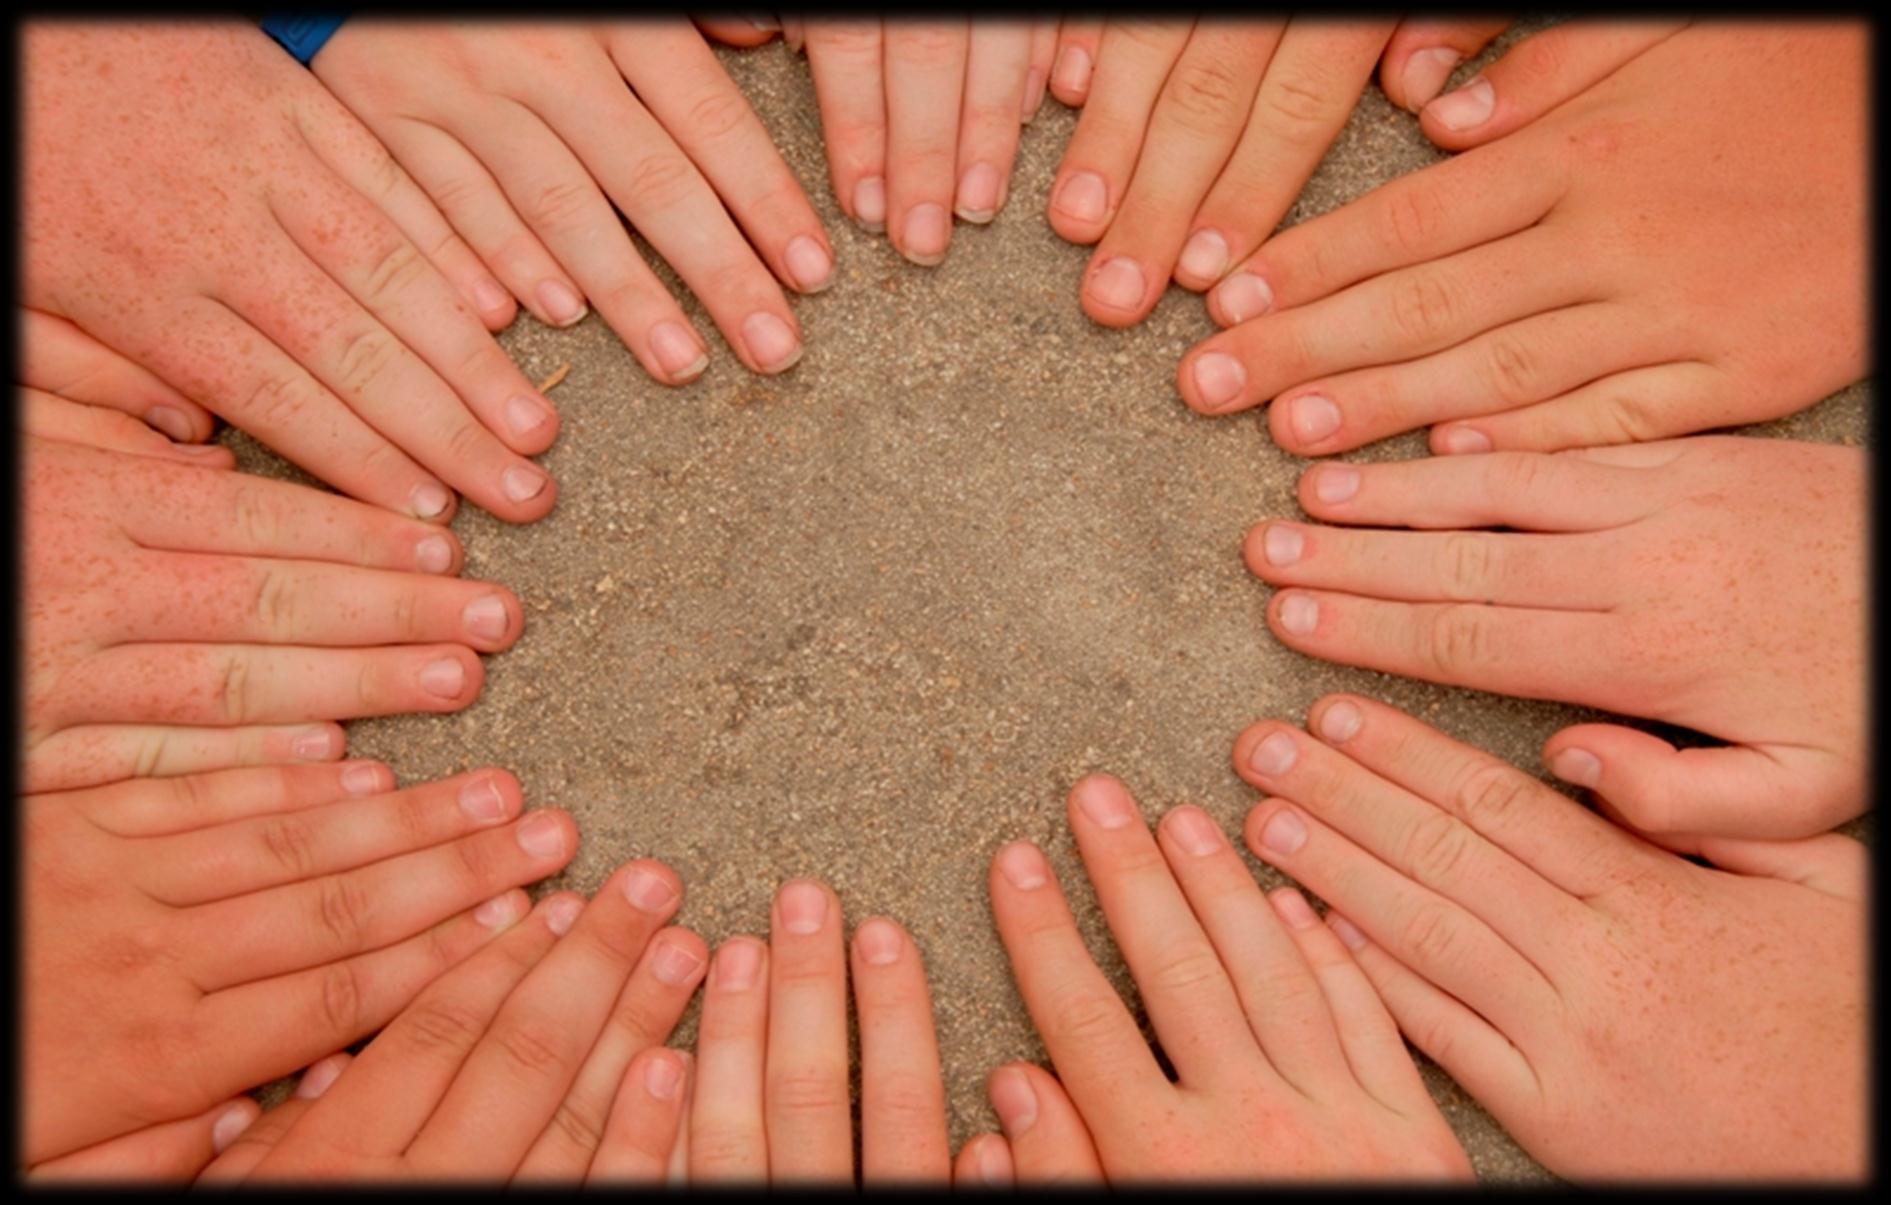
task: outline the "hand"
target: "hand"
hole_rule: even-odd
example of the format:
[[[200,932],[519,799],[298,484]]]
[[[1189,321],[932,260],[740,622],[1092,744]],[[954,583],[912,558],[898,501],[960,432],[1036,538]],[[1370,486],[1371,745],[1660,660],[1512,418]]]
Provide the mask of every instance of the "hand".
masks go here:
[[[1096,774],[1073,787],[1067,812],[1084,861],[1177,1081],[1166,1077],[1128,1010],[1092,961],[1046,860],[1034,844],[1016,841],[999,852],[989,879],[993,910],[1021,993],[1058,1073],[1056,1080],[1030,1063],[995,1071],[988,1085],[1019,1180],[1106,1177],[1144,1181],[1172,1178],[1469,1179],[1469,1161],[1425,1088],[1384,1007],[1300,894],[1283,888],[1268,901],[1214,821],[1196,807],[1175,808],[1164,818],[1154,839],[1122,783]],[[1006,1155],[990,1137],[960,1153],[960,1171],[1003,1180]]]
[[[1178,387],[1190,407],[1218,415],[1273,400],[1268,422],[1276,442],[1298,455],[1329,455],[1431,423],[1432,450],[1547,449],[1648,440],[1776,417],[1812,404],[1865,372],[1864,31],[1860,25],[1695,25],[1654,45],[1590,88],[1502,138],[1391,182],[1349,205],[1280,233],[1210,294],[1210,312],[1228,329],[1189,350],[1178,368]],[[1621,31],[1587,23],[1564,34],[1568,62],[1580,36],[1619,50]],[[1541,100],[1512,99],[1516,114],[1545,107]],[[1553,98],[1563,80],[1541,74]]]
[[[709,362],[706,343],[627,237],[618,210],[699,296],[738,358],[753,372],[783,372],[803,354],[799,326],[775,278],[808,294],[829,284],[834,255],[817,216],[753,110],[695,29],[684,19],[597,23],[404,23],[350,18],[310,62],[311,69],[381,139],[501,280],[543,322],[566,327],[583,318],[588,296],[648,372],[663,383],[682,384],[698,377]]]
[[[560,870],[577,848],[570,816],[545,809],[520,820],[520,785],[505,771],[486,770],[399,791],[383,764],[355,763],[245,769],[23,797],[25,992],[23,1160],[30,1165],[167,1123],[205,1118],[213,1106],[379,1029],[437,974],[478,949],[527,909],[520,886]],[[207,1156],[204,1134],[219,1128],[220,1115],[196,1132],[192,1149]]]
[[[1642,841],[1523,774],[1392,709],[1350,695],[1317,702],[1304,733],[1273,722],[1249,728],[1235,745],[1235,769],[1269,796],[1247,818],[1249,849],[1329,901],[1328,925],[1348,946],[1409,1039],[1439,1063],[1537,1159],[1557,1174],[1580,1179],[1862,1177],[1865,1167],[1864,847],[1836,834],[1780,843],[1704,837],[1695,851],[1719,867],[1699,866]]]
[[[1503,526],[1507,531],[1387,531],[1269,522],[1250,533],[1245,552],[1251,570],[1280,589],[1268,608],[1269,626],[1290,647],[1320,658],[1456,685],[1597,707],[1692,728],[1731,744],[1681,750],[1649,732],[1610,724],[1579,724],[1556,734],[1544,748],[1544,761],[1564,780],[1593,789],[1635,827],[1668,839],[1698,833],[1782,839],[1824,832],[1866,808],[1864,454],[1844,447],[1738,437],[1702,438],[1562,454],[1510,453],[1368,465],[1321,464],[1302,475],[1298,494],[1308,513],[1344,524],[1439,529]]]
[[[326,1058],[305,1074],[297,1096],[258,1120],[205,1171],[202,1182],[332,1179],[373,1180],[657,1180],[666,1176],[686,1101],[687,1059],[662,1046],[700,980],[707,952],[700,938],[685,929],[664,926],[681,902],[681,883],[663,864],[642,858],[614,872],[589,903],[569,891],[547,896],[523,922],[431,984],[354,1059]]]
[[[1100,33],[1093,72],[1082,91],[1083,111],[1051,191],[1047,215],[1054,230],[1070,242],[1098,244],[1081,284],[1082,307],[1095,321],[1116,328],[1146,318],[1171,280],[1200,292],[1253,252],[1284,217],[1354,109],[1392,29],[1392,22],[1331,22],[1300,18],[1255,22],[1156,20],[1109,22]],[[1089,58],[1080,44],[1065,49],[1071,64]],[[1059,73],[1082,74],[1060,59]]]
[[[819,103],[834,193],[846,215],[870,231],[887,230],[893,247],[915,264],[934,266],[945,258],[952,231],[952,214],[972,223],[988,223],[1005,204],[1022,126],[1036,113],[1044,94],[1056,32],[1055,22],[985,20],[928,22],[871,19],[853,22],[805,21],[805,46]]]
[[[457,295],[449,276],[471,297],[496,286],[424,196],[342,106],[260,30],[241,21],[187,25],[35,24],[23,37],[24,304],[116,350],[168,387],[142,410],[174,439],[207,436],[209,414],[176,402],[192,398],[345,493],[416,517],[445,520],[454,508],[451,486],[508,522],[534,520],[551,510],[557,486],[523,455],[542,452],[556,437],[557,416]],[[435,248],[431,265],[417,247]]]
[[[247,475],[29,438],[26,445],[26,761],[29,789],[44,790],[251,760],[319,760],[340,753],[339,732],[307,723],[408,711],[457,711],[477,697],[484,675],[477,652],[508,648],[522,631],[522,607],[504,587],[453,578],[463,556],[451,532],[309,488]]]
[[[839,900],[823,883],[796,879],[783,885],[775,899],[769,945],[746,935],[722,943],[706,981],[696,1054],[696,1077],[688,1127],[687,1171],[691,1181],[853,1182],[854,1166],[847,1030],[848,962]],[[860,1032],[861,1100],[861,1175],[869,1184],[946,1180],[949,1170],[943,1087],[923,962],[918,948],[895,922],[876,917],[857,925],[851,945],[853,991]]]

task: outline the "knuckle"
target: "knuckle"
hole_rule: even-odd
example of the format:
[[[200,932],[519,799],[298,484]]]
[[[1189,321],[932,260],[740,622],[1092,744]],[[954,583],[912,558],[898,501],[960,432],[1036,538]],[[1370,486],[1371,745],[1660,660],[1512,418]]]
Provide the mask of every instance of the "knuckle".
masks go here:
[[[1457,601],[1486,600],[1492,597],[1496,570],[1495,562],[1497,551],[1493,541],[1485,533],[1457,532],[1446,536],[1440,543],[1436,570],[1448,597]]]
[[[317,863],[316,844],[313,831],[307,823],[291,815],[268,820],[259,833],[261,845],[272,862],[295,879],[300,880],[313,872]]]
[[[484,460],[490,443],[496,439],[466,411],[461,407],[448,418],[451,427],[444,433],[443,444],[452,464],[476,464]]]
[[[1400,188],[1388,198],[1383,210],[1387,241],[1390,246],[1407,255],[1418,255],[1428,251],[1445,225],[1447,214],[1443,199],[1433,189],[1415,185]]]
[[[369,903],[359,882],[349,875],[335,875],[322,880],[318,885],[315,898],[315,919],[320,931],[331,937],[337,948],[352,949],[360,946],[366,933]]]
[[[297,631],[296,601],[293,587],[286,574],[278,568],[270,567],[262,570],[253,601],[253,613],[261,631],[278,639],[287,639]]]
[[[558,1106],[548,1131],[560,1136],[574,1148],[587,1152],[597,1150],[603,1141],[603,1129],[594,1118],[589,1117],[574,1097],[568,1097]]]
[[[1114,42],[1125,42],[1145,52],[1168,52],[1175,36],[1175,27],[1172,23],[1157,19],[1123,19],[1112,22],[1108,30],[1109,39]]]
[[[1446,796],[1456,814],[1478,831],[1490,831],[1509,823],[1532,799],[1541,786],[1512,767],[1491,763],[1475,765],[1462,775]]]
[[[422,629],[418,591],[413,589],[402,589],[396,595],[393,602],[393,629],[401,633],[407,643],[420,642]]]
[[[417,247],[403,237],[396,237],[370,266],[364,285],[365,298],[371,306],[402,294],[423,280],[429,268]]]
[[[503,1021],[494,1027],[490,1039],[512,1068],[530,1077],[549,1077],[560,1071],[568,1062],[568,1042],[564,1039],[564,1027],[531,1017],[522,1017]]]
[[[1604,439],[1619,443],[1642,442],[1662,438],[1664,426],[1659,408],[1647,398],[1633,393],[1617,392],[1608,396],[1601,408],[1601,433]]]
[[[915,25],[901,31],[890,43],[899,49],[901,56],[929,62],[939,62],[955,54],[964,43],[964,34],[955,29],[931,25]]]
[[[1508,509],[1506,504],[1522,499],[1534,498],[1545,489],[1549,461],[1540,455],[1528,453],[1515,453],[1488,459],[1490,496],[1487,500],[1492,506]]]
[[[1541,395],[1541,372],[1539,355],[1518,337],[1505,333],[1493,337],[1486,367],[1486,376],[1492,394],[1500,401],[1514,407],[1538,400]]]
[[[732,88],[713,88],[697,98],[688,107],[689,128],[693,137],[712,142],[719,142],[747,127],[752,112],[743,96]]]
[[[1094,1045],[1101,1048],[1105,1038],[1114,1031],[1120,1002],[1113,997],[1083,990],[1072,990],[1061,994],[1050,1002],[1046,1017],[1053,1029],[1067,1039],[1089,1046]]]
[[[246,658],[239,653],[228,656],[222,668],[217,688],[218,709],[228,724],[243,724],[250,718],[251,702],[250,666]]]
[[[1408,837],[1405,861],[1420,882],[1437,883],[1450,880],[1462,865],[1470,848],[1471,832],[1461,821],[1442,812],[1436,812],[1414,826]]]
[[[1185,997],[1225,977],[1225,973],[1219,960],[1207,949],[1190,944],[1166,954],[1150,968],[1150,982],[1158,991]]]
[[[929,1125],[943,1112],[943,1090],[939,1081],[913,1072],[880,1072],[871,1082],[872,1099],[871,1106],[876,1116],[893,1123],[900,1132],[912,1132]],[[868,1090],[863,1080],[863,1094]]]
[[[559,179],[544,185],[532,193],[526,202],[524,215],[532,226],[541,229],[561,230],[576,226],[587,220],[594,211],[595,191],[589,180]]]
[[[275,547],[279,544],[280,516],[276,508],[271,505],[262,488],[253,482],[237,482],[231,496],[231,523],[236,535],[251,548]]]
[[[1442,906],[1426,905],[1415,910],[1404,922],[1402,932],[1402,946],[1411,952],[1417,962],[1436,965],[1447,962],[1458,945],[1458,932],[1449,913]]]
[[[1333,99],[1335,92],[1302,75],[1288,74],[1276,79],[1270,79],[1262,91],[1260,98],[1261,105],[1276,135],[1292,140],[1312,137],[1332,120]]]
[[[461,839],[453,843],[459,867],[467,882],[482,887],[499,878],[486,842],[470,837]]]
[[[315,402],[312,384],[297,371],[279,375],[272,375],[259,382],[245,398],[242,411],[247,429],[261,431],[276,431],[292,429]]]
[[[1175,117],[1191,128],[1201,130],[1222,130],[1244,115],[1239,111],[1240,83],[1235,74],[1219,60],[1203,60],[1186,64],[1173,72],[1164,86],[1164,99]]]
[[[768,1099],[772,1108],[788,1115],[810,1115],[846,1111],[851,1105],[846,1077],[831,1070],[809,1068],[780,1072],[770,1076],[767,1085]]]
[[[378,328],[370,328],[348,334],[336,360],[336,379],[344,393],[360,396],[394,364],[399,355],[399,348],[390,333]]]
[[[625,185],[625,202],[630,210],[659,210],[671,208],[683,202],[692,190],[695,175],[693,166],[681,154],[659,153],[646,156],[631,166]]]
[[[878,21],[868,23],[824,22],[809,25],[806,35],[806,44],[811,51],[817,50],[840,59],[853,60],[878,60],[881,50],[882,38],[881,27]]]
[[[1435,342],[1453,328],[1460,306],[1452,288],[1434,271],[1418,271],[1393,288],[1390,300],[1392,321],[1395,329],[1408,340],[1428,344]]]
[[[1460,679],[1474,674],[1491,663],[1492,636],[1487,608],[1479,604],[1456,603],[1439,606],[1432,614],[1427,628],[1424,655],[1433,671],[1446,680]]]
[[[409,1048],[440,1056],[456,1066],[464,1053],[473,1047],[485,1030],[485,1018],[447,999],[419,1000],[404,1013],[401,1029]]]
[[[328,966],[322,977],[320,1002],[321,1020],[328,1035],[348,1035],[344,1040],[350,1040],[360,1033],[364,995],[360,979],[352,962],[345,961]]]

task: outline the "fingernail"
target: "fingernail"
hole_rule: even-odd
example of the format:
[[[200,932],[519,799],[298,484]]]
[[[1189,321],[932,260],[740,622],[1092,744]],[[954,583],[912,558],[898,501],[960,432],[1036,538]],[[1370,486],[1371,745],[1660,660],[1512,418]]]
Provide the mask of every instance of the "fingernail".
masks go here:
[[[1237,401],[1247,381],[1244,366],[1232,356],[1219,352],[1209,352],[1197,358],[1190,367],[1199,400],[1206,407],[1212,410],[1219,410]]]
[[[754,985],[759,971],[762,953],[759,943],[752,941],[734,941],[725,943],[715,954],[715,978],[718,989],[743,990]]]
[[[207,460],[213,458],[221,458],[226,451],[220,444],[212,443],[207,444],[177,443],[170,449],[175,453],[194,459]]]
[[[1280,625],[1289,633],[1302,636],[1311,635],[1317,625],[1319,616],[1318,604],[1308,596],[1296,593],[1290,595],[1282,602],[1279,612]]]
[[[1430,102],[1424,109],[1449,130],[1461,132],[1479,126],[1491,117],[1495,105],[1494,88],[1480,75],[1468,84]]]
[[[997,169],[988,163],[975,163],[962,174],[956,194],[954,212],[962,219],[978,223],[988,223],[994,218],[998,205],[999,177]]]
[[[1014,1182],[1013,1168],[1005,1154],[1003,1141],[995,1136],[988,1136],[979,1143],[977,1163],[980,1180],[986,1187],[1010,1187]]]
[[[568,327],[577,323],[585,317],[587,308],[582,298],[569,287],[559,281],[551,280],[542,283],[536,291],[542,308],[555,326]]]
[[[1300,559],[1304,550],[1304,536],[1298,529],[1278,524],[1269,527],[1264,534],[1263,549],[1266,562],[1278,566],[1291,565]]]
[[[1077,800],[1080,809],[1090,821],[1105,829],[1116,829],[1126,826],[1132,819],[1132,809],[1123,789],[1103,780],[1083,783],[1078,789]]]
[[[633,868],[625,877],[622,888],[625,896],[632,905],[642,911],[653,914],[665,912],[676,898],[676,892],[670,882],[662,875],[647,867],[639,866]]]
[[[314,729],[297,736],[294,740],[292,750],[295,756],[302,760],[317,761],[326,759],[334,753],[334,734],[329,729]]]
[[[912,262],[925,266],[932,266],[942,261],[945,255],[950,231],[950,219],[944,206],[934,202],[924,202],[910,208],[902,224],[902,254]]]
[[[1330,743],[1339,744],[1349,739],[1359,731],[1364,719],[1357,707],[1348,702],[1341,701],[1329,706],[1319,719],[1320,735]]]
[[[1318,923],[1318,918],[1305,898],[1297,890],[1283,889],[1274,894],[1271,899],[1277,913],[1293,928],[1303,930],[1311,928]]]
[[[1034,1089],[1027,1074],[1014,1066],[999,1070],[992,1078],[989,1087],[989,1096],[1007,1137],[1015,1141],[1028,1131],[1037,1118],[1038,1104]]]
[[[515,435],[521,435],[545,425],[551,414],[550,406],[542,402],[522,395],[510,399],[506,405],[507,424]]]
[[[1053,72],[1057,87],[1061,92],[1082,94],[1087,87],[1091,76],[1093,66],[1090,54],[1082,47],[1074,44],[1066,47],[1057,59]]]
[[[510,890],[479,905],[472,914],[475,921],[490,930],[504,930],[521,916],[520,897],[516,891]]]
[[[321,1059],[310,1065],[300,1078],[294,1093],[295,1097],[308,1100],[319,1099],[342,1073],[343,1061],[332,1056]]]
[[[1240,324],[1265,313],[1271,308],[1273,297],[1270,287],[1258,276],[1245,272],[1240,272],[1223,281],[1215,290],[1216,303],[1229,325]]]
[[[1055,194],[1056,207],[1070,217],[1085,224],[1103,221],[1108,203],[1107,185],[1098,174],[1081,170],[1067,177]]]
[[[1250,766],[1254,773],[1266,777],[1278,776],[1292,767],[1297,759],[1297,743],[1284,732],[1276,730],[1259,743],[1250,754]]]
[[[878,176],[871,176],[856,182],[853,194],[854,219],[870,232],[879,233],[885,229],[886,211],[886,195],[884,179]]]
[[[1342,916],[1329,912],[1328,917],[1328,924],[1343,943],[1350,949],[1356,951],[1363,948],[1367,943],[1367,937],[1354,924]]]
[[[510,295],[494,277],[483,276],[474,281],[472,288],[473,298],[476,309],[486,314],[505,310],[510,299]]]
[[[452,502],[452,495],[442,486],[432,482],[422,482],[414,487],[410,495],[410,508],[417,517],[424,519],[434,518],[442,514]]]
[[[1435,47],[1412,54],[1408,59],[1402,75],[1407,108],[1415,113],[1438,95],[1452,72],[1462,61],[1462,56],[1449,47]]]
[[[1012,886],[1020,890],[1033,890],[1044,886],[1048,881],[1048,866],[1041,852],[1029,842],[1017,842],[1006,847],[998,856],[998,863],[1001,873]]]
[[[784,256],[789,273],[799,291],[803,293],[815,293],[825,288],[829,282],[833,264],[832,256],[818,241],[807,235],[799,235],[787,245]]]
[[[671,381],[679,383],[696,378],[706,367],[708,362],[707,353],[697,339],[685,328],[678,323],[665,321],[652,326],[648,336],[652,354],[663,371]]]
[[[1033,66],[1028,73],[1022,98],[1021,115],[1021,122],[1027,124],[1032,121],[1040,109],[1045,95],[1047,80],[1043,71]]]
[[[668,1100],[674,1097],[680,1085],[682,1074],[681,1062],[672,1056],[665,1053],[652,1056],[647,1062],[644,1073],[644,1084],[649,1095],[656,1100]]]
[[[780,891],[779,902],[784,926],[789,932],[806,935],[819,931],[824,923],[828,906],[826,894],[813,883],[797,881],[784,885]]]
[[[419,682],[423,689],[434,696],[442,698],[457,698],[463,689],[465,681],[465,668],[457,659],[443,658],[427,664],[419,673]]]
[[[897,927],[885,920],[873,919],[860,926],[856,933],[856,940],[864,961],[873,966],[887,966],[898,960],[903,942],[901,935]]]
[[[1581,787],[1593,789],[1598,786],[1602,767],[1598,758],[1586,750],[1572,747],[1559,751],[1552,762],[1551,771],[1559,779]]]
[[[503,601],[498,595],[487,595],[473,601],[463,610],[463,624],[469,635],[487,639],[497,639],[504,636],[509,626],[509,617]]]
[[[246,1130],[260,1112],[253,1101],[240,1102],[224,1112],[213,1125],[211,1136],[214,1152],[220,1154]]]
[[[504,819],[509,809],[503,794],[492,776],[485,775],[465,783],[459,793],[459,804],[467,817],[477,823],[490,823]]]
[[[1196,280],[1214,281],[1226,270],[1230,257],[1228,244],[1221,234],[1211,228],[1197,231],[1188,238],[1177,264],[1185,276]]]
[[[516,840],[523,851],[535,859],[548,859],[562,856],[565,851],[565,835],[564,826],[556,816],[542,812],[527,817],[516,829]]]
[[[348,794],[359,796],[375,793],[382,788],[384,780],[382,766],[372,762],[358,762],[346,766],[341,772],[339,780],[342,787]]]
[[[1463,426],[1445,428],[1440,436],[1441,450],[1448,455],[1488,453],[1492,448],[1492,442],[1488,436],[1474,428]]]
[[[781,28],[778,18],[771,14],[746,15],[744,18],[752,27],[761,32],[778,32]]]
[[[545,918],[548,927],[556,936],[563,936],[570,930],[585,906],[581,899],[572,897],[560,897],[552,900],[546,907]]]
[[[453,559],[453,551],[451,543],[442,536],[430,535],[419,541],[415,547],[415,558],[417,567],[423,572],[436,573],[445,573],[450,569]]]
[[[1348,500],[1355,496],[1359,488],[1361,477],[1359,471],[1351,466],[1335,464],[1322,467],[1314,478],[1314,492],[1317,499],[1323,502],[1337,504]]]
[[[765,311],[757,311],[744,320],[741,329],[745,345],[753,362],[764,372],[778,372],[789,368],[802,357],[802,345],[789,326],[780,317]]]
[[[147,424],[156,428],[173,440],[182,443],[191,443],[194,434],[192,426],[187,416],[175,407],[158,405],[149,409],[144,416]]]
[[[664,984],[675,987],[690,983],[703,965],[702,959],[690,948],[677,942],[671,941],[660,944],[652,958],[652,970],[657,979]]]
[[[1091,277],[1089,288],[1091,296],[1098,301],[1115,309],[1132,310],[1140,307],[1146,288],[1146,277],[1140,265],[1128,257],[1116,257],[1103,264]]]
[[[1340,427],[1341,419],[1339,408],[1329,399],[1319,394],[1305,394],[1288,403],[1291,426],[1300,442],[1308,444],[1330,437]]]
[[[1221,830],[1204,812],[1192,807],[1179,807],[1169,814],[1167,828],[1175,842],[1193,856],[1205,856],[1215,853],[1224,846]]]
[[[542,471],[522,465],[516,465],[507,469],[502,476],[502,488],[507,497],[516,502],[524,502],[535,497],[543,491],[549,479]]]
[[[1283,808],[1269,819],[1261,833],[1261,843],[1264,849],[1271,853],[1282,856],[1291,855],[1304,845],[1307,835],[1305,825],[1291,808]]]

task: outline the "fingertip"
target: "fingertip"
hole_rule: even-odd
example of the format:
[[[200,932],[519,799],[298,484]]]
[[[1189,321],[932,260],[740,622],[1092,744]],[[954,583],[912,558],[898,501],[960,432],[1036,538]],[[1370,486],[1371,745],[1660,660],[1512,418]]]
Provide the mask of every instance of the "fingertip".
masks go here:
[[[219,1155],[241,1136],[261,1114],[261,1106],[254,1100],[246,1096],[235,1100],[219,1112],[211,1128],[211,1142],[213,1153]]]
[[[854,945],[857,954],[866,965],[873,967],[891,966],[900,960],[910,943],[909,937],[901,926],[889,918],[875,915],[860,923],[854,932]]]

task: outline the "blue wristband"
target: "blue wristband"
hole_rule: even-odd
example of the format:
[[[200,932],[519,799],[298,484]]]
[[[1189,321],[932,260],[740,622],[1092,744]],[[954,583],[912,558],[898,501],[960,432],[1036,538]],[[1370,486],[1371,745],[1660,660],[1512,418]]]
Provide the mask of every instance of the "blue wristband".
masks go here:
[[[270,14],[260,21],[261,28],[306,67],[345,20],[345,15],[298,15]]]

